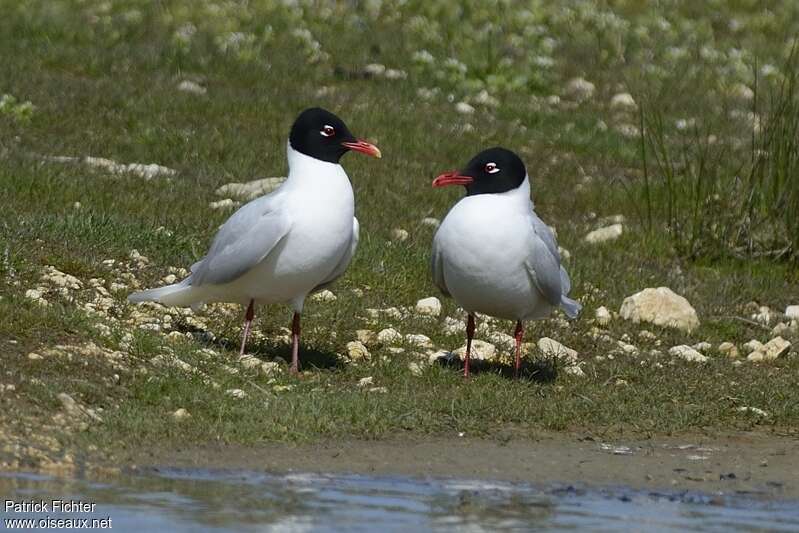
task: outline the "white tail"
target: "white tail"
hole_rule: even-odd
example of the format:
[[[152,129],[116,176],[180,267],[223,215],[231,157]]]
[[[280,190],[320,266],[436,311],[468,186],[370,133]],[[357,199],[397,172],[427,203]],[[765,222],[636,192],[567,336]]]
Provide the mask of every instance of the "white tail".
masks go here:
[[[197,295],[193,288],[189,283],[189,278],[182,282],[162,287],[142,291],[134,293],[128,296],[128,302],[135,303],[150,301],[157,302],[167,306],[189,306],[198,303]]]

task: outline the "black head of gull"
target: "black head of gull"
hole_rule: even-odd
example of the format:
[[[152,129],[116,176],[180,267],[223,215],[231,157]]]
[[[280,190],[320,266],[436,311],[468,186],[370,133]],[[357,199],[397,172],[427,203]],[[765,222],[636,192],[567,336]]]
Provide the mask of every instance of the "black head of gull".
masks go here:
[[[464,169],[445,173],[437,177],[433,182],[433,187],[442,187],[448,185],[464,185],[468,195],[504,193],[518,188],[527,178],[527,174],[525,166],[521,159],[512,151],[499,147],[494,147],[481,152],[471,159]]]
[[[306,155],[325,162],[338,163],[341,157],[351,150],[357,151],[378,158],[382,157],[380,151],[376,146],[363,140],[357,139],[349,130],[346,124],[336,115],[322,108],[309,108],[302,112],[295,121],[291,129],[289,140],[290,144],[293,149]]]

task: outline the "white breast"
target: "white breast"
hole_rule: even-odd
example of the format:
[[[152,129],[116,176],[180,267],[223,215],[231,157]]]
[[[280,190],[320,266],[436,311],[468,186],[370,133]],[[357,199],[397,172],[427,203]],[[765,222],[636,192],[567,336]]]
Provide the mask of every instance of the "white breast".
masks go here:
[[[290,176],[281,188],[284,204],[281,208],[291,220],[291,228],[286,236],[268,257],[247,274],[235,282],[241,289],[262,304],[290,302],[301,309],[302,301],[309,292],[327,278],[339,263],[343,255],[348,252],[353,234],[354,196],[348,177],[340,165],[321,161],[295,151],[289,146]]]
[[[524,185],[508,193],[475,195],[464,198],[454,206],[444,219],[435,237],[436,245],[442,256],[442,266],[445,285],[452,296],[465,310],[513,320],[539,318],[547,315],[553,309],[533,284],[524,265],[529,257],[533,232],[529,219],[532,207],[529,198],[529,186],[526,179]]]

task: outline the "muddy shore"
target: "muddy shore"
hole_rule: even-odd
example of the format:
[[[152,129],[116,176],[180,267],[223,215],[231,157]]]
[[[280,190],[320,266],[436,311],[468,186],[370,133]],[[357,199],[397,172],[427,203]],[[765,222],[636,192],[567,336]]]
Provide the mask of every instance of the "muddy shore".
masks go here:
[[[764,498],[799,499],[799,439],[753,433],[722,434],[611,441],[577,435],[545,434],[534,440],[512,439],[504,442],[458,436],[370,441],[352,440],[300,445],[266,444],[250,447],[220,444],[210,444],[179,449],[166,449],[135,452],[126,459],[138,471],[147,471],[160,466],[260,470],[278,473],[293,472],[350,473],[374,475],[401,475],[415,477],[446,477],[524,482],[540,485],[571,484],[586,486],[622,486],[650,490],[694,490],[712,493],[743,494]]]

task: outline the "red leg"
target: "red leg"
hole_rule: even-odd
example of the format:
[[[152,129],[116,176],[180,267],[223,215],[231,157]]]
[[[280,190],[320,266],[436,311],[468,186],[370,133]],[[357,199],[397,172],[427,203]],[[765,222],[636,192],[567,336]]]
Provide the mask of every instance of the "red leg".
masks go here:
[[[254,301],[255,300],[251,299],[248,307],[245,314],[245,321],[242,342],[240,352],[240,356],[244,356],[247,341],[252,321],[254,317]]]
[[[465,356],[464,367],[464,378],[468,379],[470,376],[470,357],[472,341],[475,329],[475,322],[473,314],[469,314],[467,320],[467,325],[466,329],[467,335],[467,347]]]
[[[292,326],[292,362],[290,371],[294,374],[299,374],[299,359],[298,355],[300,331],[300,313],[295,312],[293,317]]]
[[[514,378],[518,380],[521,364],[521,346],[524,332],[522,322],[518,320],[516,326],[514,333],[515,341],[515,355]]]

